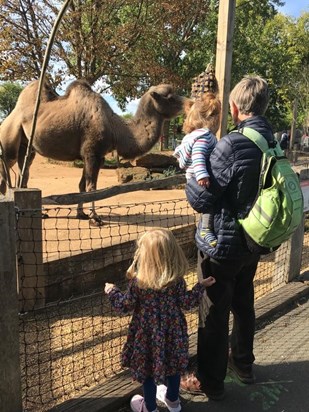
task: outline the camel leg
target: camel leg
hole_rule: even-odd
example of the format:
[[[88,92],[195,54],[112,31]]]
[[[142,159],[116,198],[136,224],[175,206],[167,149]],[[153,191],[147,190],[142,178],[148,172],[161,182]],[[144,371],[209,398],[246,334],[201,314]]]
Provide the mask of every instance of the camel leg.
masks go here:
[[[18,167],[19,171],[18,182],[18,187],[20,187],[20,185],[22,177],[21,175],[24,164],[25,159],[27,150],[27,144],[26,142],[22,142],[19,149],[18,156]],[[23,183],[21,187],[26,188],[27,188],[29,178],[30,168],[31,165],[35,157],[36,153],[33,148],[29,154],[29,157],[27,163],[27,165],[24,171]]]
[[[84,191],[88,192],[96,190],[97,185],[97,181],[101,163],[101,159],[95,156],[89,155],[84,157],[84,165],[82,177],[79,184],[79,188],[80,192],[84,192]],[[95,211],[95,204],[96,203],[92,202],[92,209],[89,217],[84,213],[83,208],[83,203],[78,204],[77,214],[77,218],[82,219],[89,218],[92,225],[99,226],[103,224],[102,220]]]
[[[12,187],[12,184],[10,176],[10,169],[14,166],[17,161],[19,148],[23,137],[23,131],[19,119],[15,119],[14,114],[14,110],[3,122],[1,125],[0,134],[1,147],[0,162],[0,192],[5,194],[7,187]]]
[[[89,217],[83,210],[83,203],[79,203],[77,209],[77,219],[86,220],[90,219],[89,218]],[[79,189],[80,193],[85,192],[86,190],[86,185],[85,172],[85,168],[84,166],[81,179],[79,183]]]
[[[11,184],[9,174],[9,170],[7,170],[7,166],[4,162],[4,158],[3,160],[0,156],[0,193],[4,195],[5,195],[7,188],[7,184]]]

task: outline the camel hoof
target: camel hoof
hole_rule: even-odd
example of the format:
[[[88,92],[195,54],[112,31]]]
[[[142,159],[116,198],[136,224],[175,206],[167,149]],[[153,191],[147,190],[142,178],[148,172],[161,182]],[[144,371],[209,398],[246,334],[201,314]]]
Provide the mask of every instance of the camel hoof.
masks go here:
[[[89,220],[89,216],[83,212],[78,212],[76,216],[77,219],[82,220]]]
[[[104,225],[103,221],[99,216],[95,216],[95,217],[90,218],[89,222],[90,226],[99,227]]]

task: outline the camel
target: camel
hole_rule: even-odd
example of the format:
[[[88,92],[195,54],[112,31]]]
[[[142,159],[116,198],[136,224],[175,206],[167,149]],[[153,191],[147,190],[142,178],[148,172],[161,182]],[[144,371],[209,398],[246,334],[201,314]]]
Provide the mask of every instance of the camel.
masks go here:
[[[163,84],[151,87],[141,98],[135,115],[131,120],[126,120],[114,113],[102,96],[92,90],[91,86],[85,80],[75,80],[68,87],[64,95],[60,96],[45,83],[42,91],[32,150],[28,160],[28,166],[24,172],[23,187],[27,187],[29,176],[29,169],[36,153],[48,158],[61,161],[73,161],[77,159],[82,159],[84,164],[79,187],[80,192],[89,192],[97,189],[97,179],[101,163],[107,153],[117,150],[118,156],[128,160],[132,160],[148,152],[158,140],[161,134],[164,121],[175,117],[182,112],[187,99],[176,94],[171,85]],[[14,109],[1,125],[0,130],[0,142],[2,147],[4,162],[0,160],[0,192],[4,195],[9,178],[6,172],[17,162],[20,176],[23,166],[28,143],[39,82],[34,80],[22,91]],[[83,204],[79,203],[77,210],[77,218],[84,219],[90,218],[83,212]],[[99,222],[98,216],[93,216],[95,221]]]

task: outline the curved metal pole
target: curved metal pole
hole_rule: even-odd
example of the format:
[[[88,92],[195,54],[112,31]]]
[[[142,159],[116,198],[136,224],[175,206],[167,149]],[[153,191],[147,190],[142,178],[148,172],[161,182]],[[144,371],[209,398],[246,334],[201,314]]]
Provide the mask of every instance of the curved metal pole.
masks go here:
[[[19,181],[19,187],[23,187],[24,179],[25,170],[27,169],[29,156],[32,148],[37,119],[38,112],[40,103],[40,99],[44,80],[47,67],[52,47],[57,30],[64,14],[71,0],[66,0],[63,5],[56,19],[50,36],[48,42],[44,58],[40,77],[39,84],[33,117],[31,131],[26,153],[22,170],[21,175]]]

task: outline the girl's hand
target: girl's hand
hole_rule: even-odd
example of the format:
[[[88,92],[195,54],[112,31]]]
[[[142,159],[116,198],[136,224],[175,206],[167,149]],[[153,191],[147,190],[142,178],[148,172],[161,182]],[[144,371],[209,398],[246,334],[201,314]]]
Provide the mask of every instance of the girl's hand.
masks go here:
[[[111,291],[115,286],[114,284],[109,283],[105,283],[105,287],[104,290],[106,294],[109,294]]]
[[[200,283],[204,285],[205,287],[209,287],[213,285],[216,281],[217,280],[213,277],[211,276],[209,277],[208,277],[200,281]]]
[[[208,188],[210,185],[210,181],[209,177],[204,177],[206,178],[203,178],[199,180],[198,181],[198,185]]]

